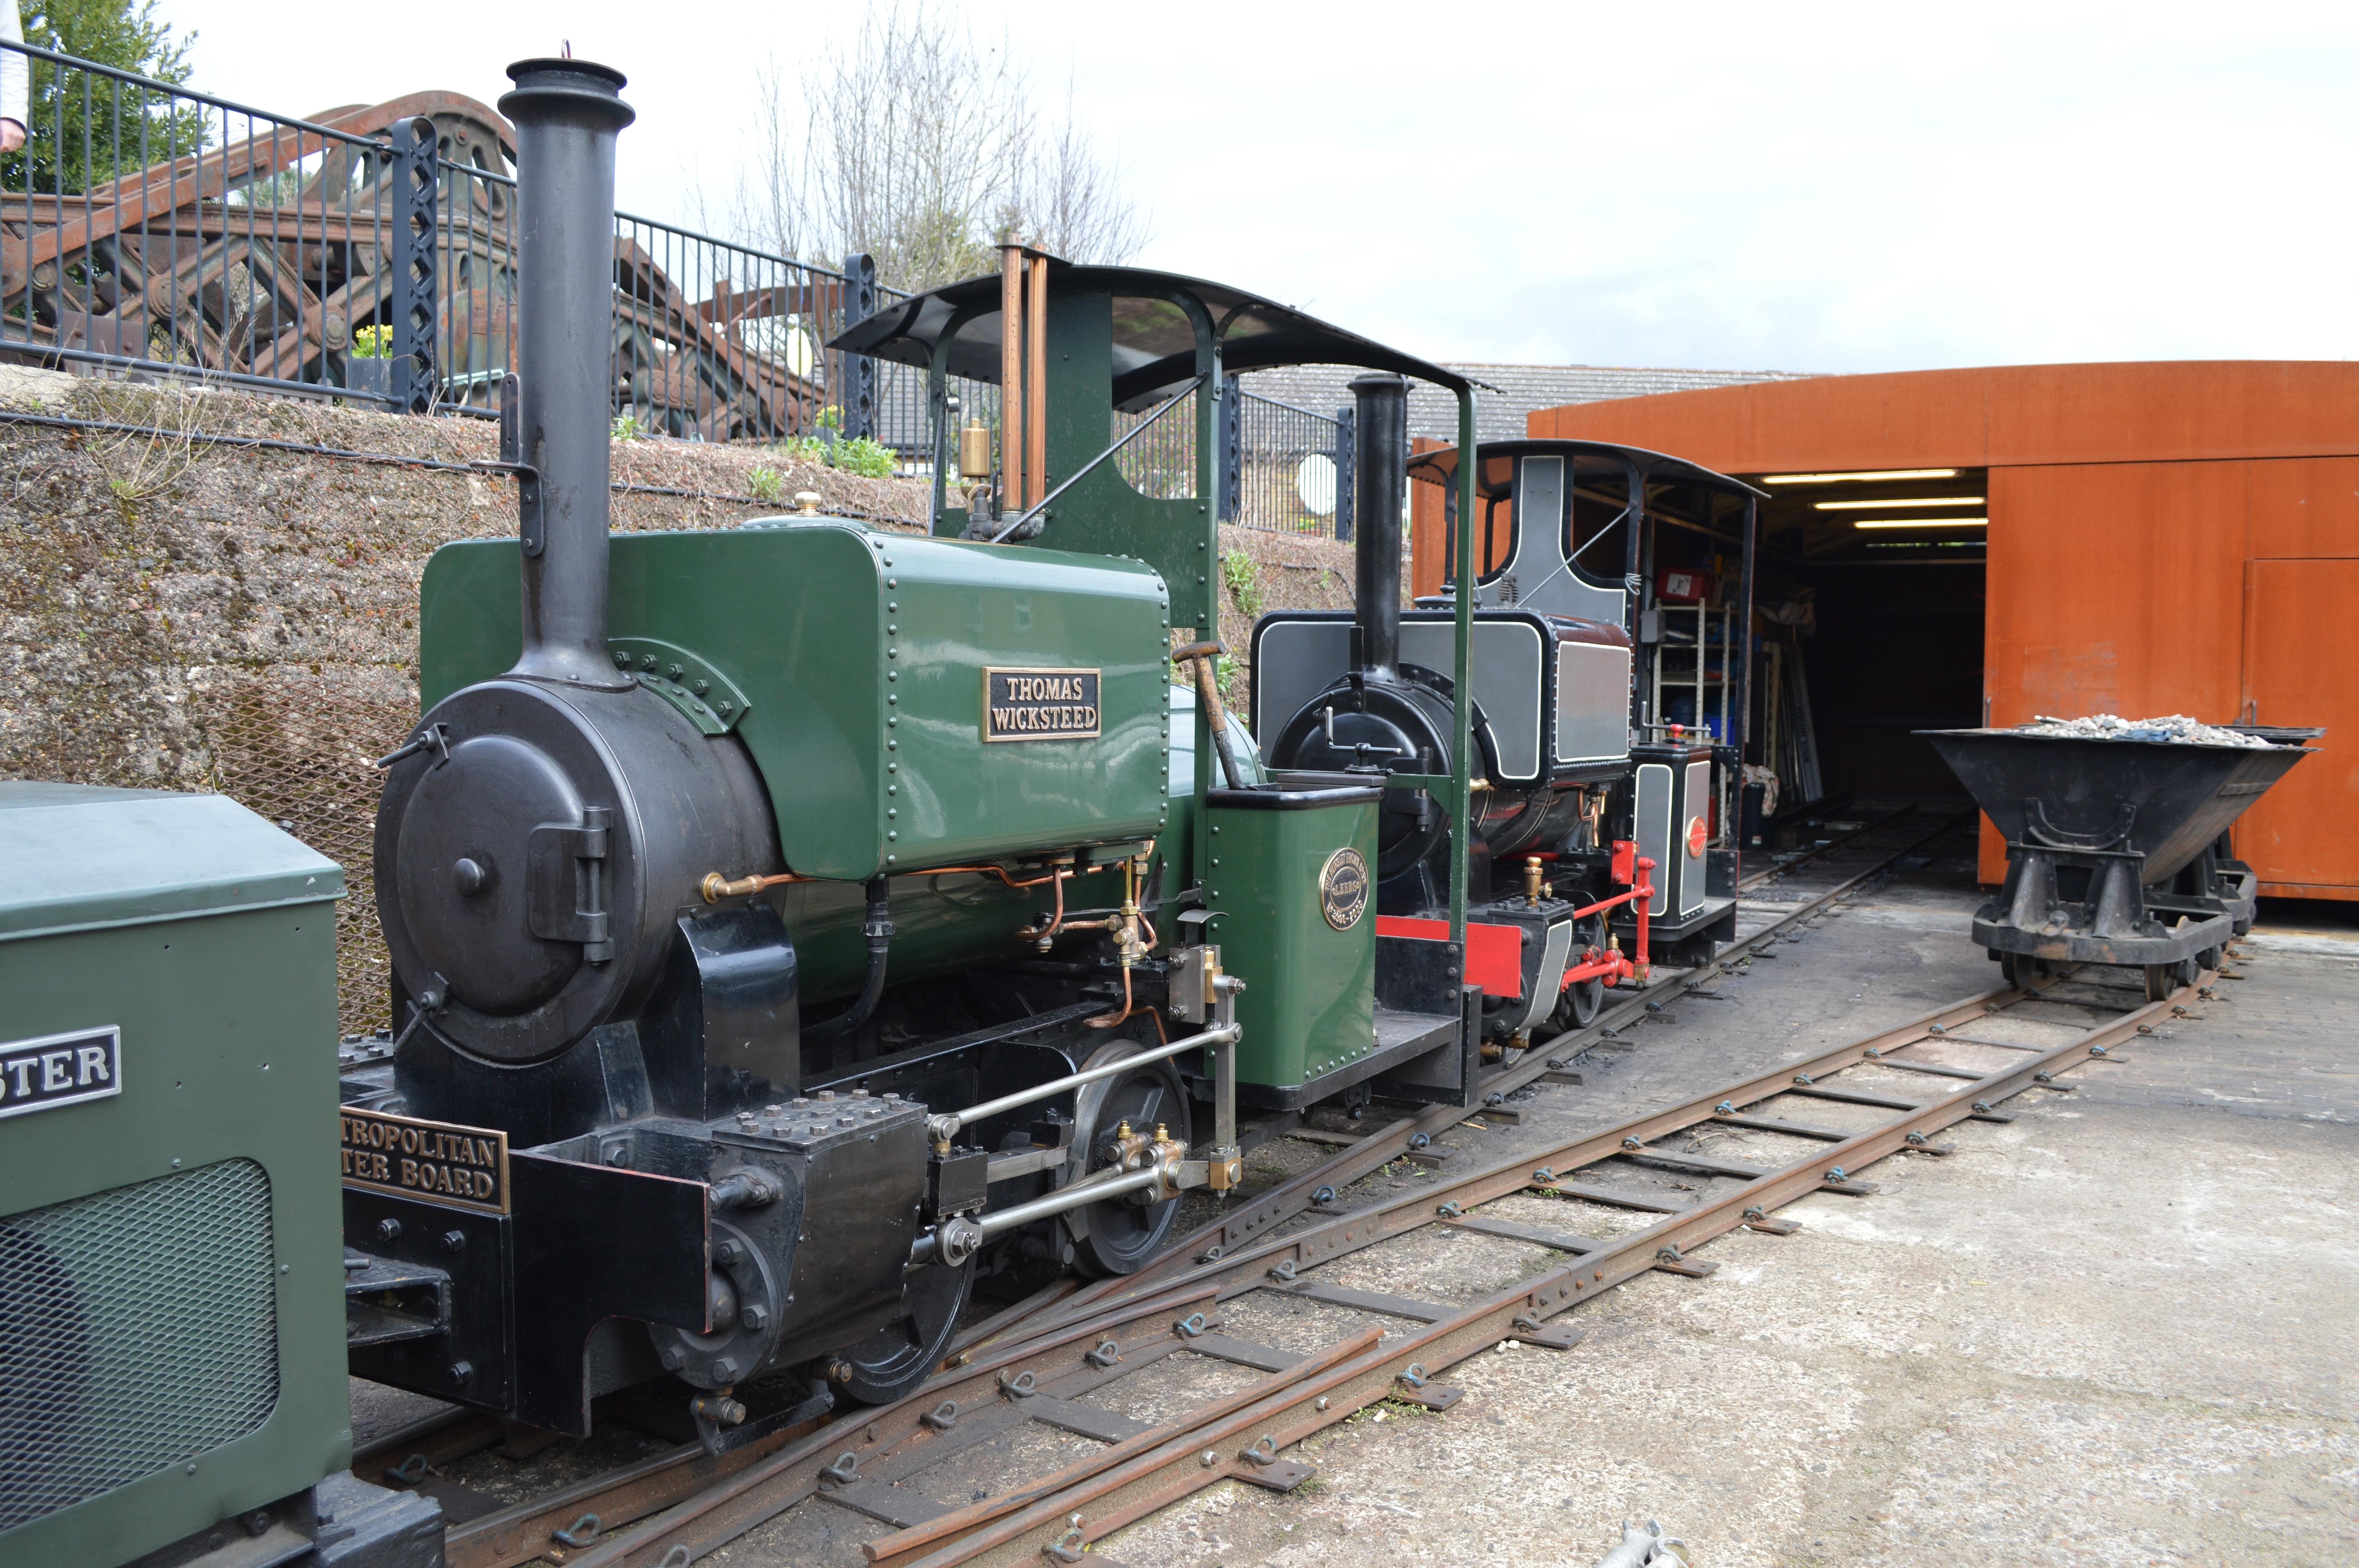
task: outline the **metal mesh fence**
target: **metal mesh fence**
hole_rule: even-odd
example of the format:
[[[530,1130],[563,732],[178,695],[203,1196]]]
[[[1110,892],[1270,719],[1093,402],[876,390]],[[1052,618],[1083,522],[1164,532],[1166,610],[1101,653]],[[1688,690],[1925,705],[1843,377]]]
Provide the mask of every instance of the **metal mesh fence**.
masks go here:
[[[329,666],[317,673],[300,665],[279,665],[215,681],[196,703],[210,745],[217,787],[345,868],[346,896],[336,904],[339,1010],[344,1033],[367,1033],[390,1023],[390,974],[378,920],[374,876],[375,814],[383,777],[371,762],[399,745],[417,719],[415,694],[380,678]]]
[[[0,1531],[58,1511],[258,1430],[277,1402],[278,1382],[269,1184],[261,1165],[240,1158],[0,1218]]]

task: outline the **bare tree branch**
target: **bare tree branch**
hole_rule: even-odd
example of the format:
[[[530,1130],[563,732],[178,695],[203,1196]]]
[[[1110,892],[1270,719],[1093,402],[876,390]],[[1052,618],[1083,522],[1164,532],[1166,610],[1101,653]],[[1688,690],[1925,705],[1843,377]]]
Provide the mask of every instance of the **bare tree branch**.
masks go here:
[[[882,282],[913,291],[995,270],[994,244],[1015,238],[1074,261],[1113,262],[1133,255],[1148,235],[1143,216],[1121,192],[1117,171],[1077,122],[1070,81],[1060,117],[1044,117],[1029,78],[1005,40],[986,48],[941,0],[897,0],[868,11],[855,38],[804,70],[790,70],[774,59],[761,72],[750,151],[729,202],[729,226],[750,244],[830,267],[850,253],[874,254]]]

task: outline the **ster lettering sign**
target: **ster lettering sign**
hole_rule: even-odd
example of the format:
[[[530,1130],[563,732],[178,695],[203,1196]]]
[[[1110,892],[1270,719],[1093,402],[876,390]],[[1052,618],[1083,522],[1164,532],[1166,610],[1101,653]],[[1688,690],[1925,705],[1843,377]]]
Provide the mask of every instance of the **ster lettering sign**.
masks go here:
[[[509,1178],[507,1136],[502,1131],[432,1122],[345,1107],[341,1115],[342,1179],[347,1187],[419,1200],[446,1206],[498,1214],[509,1212]]]
[[[986,668],[984,673],[983,739],[987,742],[1089,739],[1100,736],[1100,671],[1096,669],[1027,669]]]
[[[0,1044],[0,1118],[11,1117],[119,1095],[121,1055],[119,1027],[103,1026]]]

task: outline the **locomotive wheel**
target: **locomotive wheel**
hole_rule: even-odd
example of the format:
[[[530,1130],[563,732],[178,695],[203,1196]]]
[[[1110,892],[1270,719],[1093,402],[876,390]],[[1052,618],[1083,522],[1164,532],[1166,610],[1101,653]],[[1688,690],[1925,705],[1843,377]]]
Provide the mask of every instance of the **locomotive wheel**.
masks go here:
[[[905,1278],[905,1303],[910,1314],[882,1330],[865,1346],[835,1358],[851,1375],[833,1383],[842,1397],[864,1405],[882,1405],[901,1398],[941,1364],[966,1303],[975,1272],[973,1258],[954,1268],[932,1265],[911,1269]]]
[[[1119,1127],[1127,1120],[1134,1132],[1150,1135],[1158,1124],[1182,1144],[1192,1144],[1190,1103],[1173,1064],[1166,1059],[1088,1085],[1078,1098],[1075,1141],[1089,1152],[1077,1178],[1105,1170]],[[1129,1274],[1161,1249],[1178,1217],[1179,1201],[1176,1197],[1141,1206],[1118,1196],[1092,1204],[1065,1217],[1075,1245],[1075,1267],[1094,1277]],[[1122,1040],[1107,1042],[1089,1057],[1084,1068],[1102,1066],[1143,1049],[1139,1042]]]
[[[1556,1027],[1562,1031],[1583,1028],[1593,1022],[1602,1010],[1606,989],[1603,979],[1595,978],[1567,986],[1551,1018]],[[1606,935],[1603,919],[1597,915],[1582,922],[1576,935],[1577,943],[1584,952],[1591,949],[1603,950]]]

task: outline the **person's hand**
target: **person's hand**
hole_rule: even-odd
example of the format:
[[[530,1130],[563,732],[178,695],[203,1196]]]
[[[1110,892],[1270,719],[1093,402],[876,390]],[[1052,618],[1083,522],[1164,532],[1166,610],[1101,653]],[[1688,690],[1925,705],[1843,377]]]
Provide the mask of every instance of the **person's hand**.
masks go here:
[[[27,140],[27,132],[25,126],[15,119],[0,118],[0,152],[14,151],[23,147]]]

